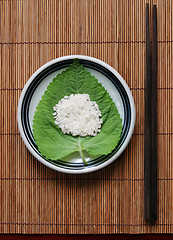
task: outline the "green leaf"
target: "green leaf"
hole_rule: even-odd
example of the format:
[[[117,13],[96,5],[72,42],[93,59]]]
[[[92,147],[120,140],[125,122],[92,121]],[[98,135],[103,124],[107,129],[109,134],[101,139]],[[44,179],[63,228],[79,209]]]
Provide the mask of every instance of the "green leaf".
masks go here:
[[[112,151],[117,145],[121,135],[122,127],[122,121],[115,105],[108,93],[97,79],[93,76],[81,65],[79,60],[75,59],[72,65],[60,74],[59,73],[48,86],[36,109],[33,125],[33,132],[35,141],[41,154],[52,161],[56,161],[74,152],[79,151],[85,163],[82,152],[83,150],[87,151],[91,155],[106,155],[112,152]],[[53,112],[53,108],[64,96],[68,96],[71,94],[89,94],[91,101],[95,101],[99,106],[102,116],[103,122],[101,132],[94,137],[89,136],[85,137],[75,137],[71,135],[63,134],[60,128],[54,123]]]

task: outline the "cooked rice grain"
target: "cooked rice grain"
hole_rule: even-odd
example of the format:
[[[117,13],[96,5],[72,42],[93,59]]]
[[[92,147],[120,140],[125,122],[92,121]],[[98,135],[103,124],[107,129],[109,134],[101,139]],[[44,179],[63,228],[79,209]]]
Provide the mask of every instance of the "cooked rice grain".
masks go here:
[[[102,122],[101,113],[99,109],[99,107],[96,103],[96,102],[90,100],[90,98],[88,94],[71,94],[70,96],[66,96],[59,101],[53,108],[54,112],[55,124],[57,124],[64,134],[71,134],[74,136],[79,136],[83,137],[88,136],[96,136],[101,130],[101,126]]]

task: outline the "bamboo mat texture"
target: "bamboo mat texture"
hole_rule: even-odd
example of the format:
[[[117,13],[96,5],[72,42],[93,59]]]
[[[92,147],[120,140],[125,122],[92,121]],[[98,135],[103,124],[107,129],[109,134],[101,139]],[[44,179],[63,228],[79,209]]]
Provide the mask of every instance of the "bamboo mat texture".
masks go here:
[[[54,0],[0,0],[0,140],[0,233],[49,233],[66,234],[143,233],[173,233],[173,132],[173,0]],[[56,172],[46,167],[36,160],[26,148],[19,134],[16,117],[19,97],[23,87],[31,75],[42,65],[55,58],[72,54],[80,54],[92,56],[102,60],[109,64],[119,72],[128,84],[132,92],[136,107],[136,123],[133,136],[125,152],[111,165],[99,171],[90,174],[80,175],[68,175]],[[143,221],[144,209],[144,101],[145,53],[145,2],[149,2],[150,8],[153,3],[157,4],[158,26],[158,219],[155,225],[148,225]]]

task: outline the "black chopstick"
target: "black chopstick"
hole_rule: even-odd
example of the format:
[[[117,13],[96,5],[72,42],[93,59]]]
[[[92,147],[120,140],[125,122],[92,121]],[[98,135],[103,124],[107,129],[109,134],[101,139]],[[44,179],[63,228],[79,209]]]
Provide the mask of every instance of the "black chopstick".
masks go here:
[[[150,40],[149,17],[149,4],[146,4],[146,65],[145,88],[145,123],[144,146],[144,216],[145,220],[154,221],[157,219],[157,18],[156,5],[153,6],[152,15],[152,55],[151,52]],[[152,68],[150,67],[152,64]]]
[[[151,200],[150,205],[150,220],[154,220],[153,221],[157,219],[157,12],[156,5],[153,5],[152,14],[152,87],[151,85],[152,91],[152,96],[151,100],[152,104],[152,141],[151,146],[152,150],[151,155],[151,192],[150,196]]]
[[[150,104],[151,98],[151,78],[150,57],[150,42],[149,21],[149,5],[147,2],[146,7],[146,56],[145,83],[145,124],[144,129],[145,127],[144,134],[144,217],[146,220],[150,219],[150,168],[151,148],[151,102]]]

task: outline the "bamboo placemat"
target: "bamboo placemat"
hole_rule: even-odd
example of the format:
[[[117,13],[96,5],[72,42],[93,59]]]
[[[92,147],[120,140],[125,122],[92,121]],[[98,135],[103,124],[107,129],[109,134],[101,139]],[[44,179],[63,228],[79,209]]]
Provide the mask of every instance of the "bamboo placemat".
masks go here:
[[[144,205],[144,93],[145,47],[145,4],[146,0],[0,0],[0,114],[1,118],[0,131],[1,146],[0,155],[0,233],[7,233],[132,233],[173,233],[173,166],[172,162],[173,136],[173,26],[173,0],[149,0],[150,5],[156,2],[158,14],[158,170],[158,220],[154,226],[146,225],[143,219]],[[42,65],[52,59],[68,54],[82,54],[99,58],[112,66],[122,75],[131,89],[135,102],[137,115],[134,133],[130,143],[119,159],[109,166],[97,172],[80,176],[67,175],[56,172],[47,168],[38,162],[27,150],[20,137],[17,125],[16,116],[18,100],[22,89],[32,73]]]

